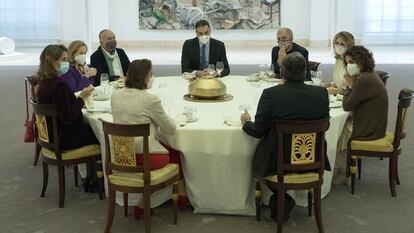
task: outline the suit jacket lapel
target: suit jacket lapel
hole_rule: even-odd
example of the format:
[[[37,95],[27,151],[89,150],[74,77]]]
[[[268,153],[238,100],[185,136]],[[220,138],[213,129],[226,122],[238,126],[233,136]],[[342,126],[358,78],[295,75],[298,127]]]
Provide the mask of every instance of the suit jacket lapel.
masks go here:
[[[193,44],[195,52],[194,55],[195,53],[195,59],[194,59],[196,62],[197,70],[199,69],[200,65],[200,48],[198,38],[196,37],[195,39],[194,37]]]
[[[210,38],[209,47],[209,64],[213,64],[213,59],[215,56],[215,54],[213,54],[215,50],[214,51],[214,46],[213,42],[214,43],[213,39]]]

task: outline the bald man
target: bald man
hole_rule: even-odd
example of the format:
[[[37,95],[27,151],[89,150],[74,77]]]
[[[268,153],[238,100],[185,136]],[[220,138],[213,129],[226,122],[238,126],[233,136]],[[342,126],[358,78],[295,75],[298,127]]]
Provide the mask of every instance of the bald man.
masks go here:
[[[115,35],[112,31],[108,29],[103,29],[99,34],[99,39],[100,45],[96,51],[91,55],[91,66],[97,68],[97,73],[94,79],[94,86],[100,86],[100,75],[103,73],[107,73],[109,76],[109,81],[113,81],[121,77],[125,77],[127,72],[130,61],[128,57],[123,49],[117,48],[117,44],[116,40]]]
[[[293,31],[289,28],[280,28],[277,32],[277,38],[278,46],[275,46],[272,50],[271,63],[274,67],[274,72],[276,77],[281,78],[280,71],[280,66],[282,62],[286,55],[294,52],[298,52],[305,58],[306,62],[307,69],[306,76],[306,81],[311,81],[311,77],[308,62],[308,51],[303,47],[293,42]]]

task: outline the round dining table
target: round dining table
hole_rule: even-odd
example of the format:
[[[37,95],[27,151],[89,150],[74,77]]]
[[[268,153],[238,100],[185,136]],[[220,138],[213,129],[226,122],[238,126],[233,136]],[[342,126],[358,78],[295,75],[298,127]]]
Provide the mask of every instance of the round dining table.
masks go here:
[[[159,132],[159,140],[182,152],[182,164],[188,196],[195,213],[210,213],[255,216],[254,191],[254,178],[252,172],[252,161],[259,139],[253,138],[244,133],[240,121],[240,115],[247,110],[253,117],[263,89],[279,84],[277,82],[259,81],[252,82],[248,76],[229,76],[219,79],[227,86],[227,93],[233,96],[232,100],[224,102],[196,102],[185,100],[184,95],[188,93],[189,81],[179,76],[170,76],[166,77],[156,77],[152,88],[147,91],[159,96],[166,112],[175,120],[185,109],[194,111],[192,121],[185,124],[178,125],[174,134],[170,135]],[[331,167],[333,172],[336,156],[337,143],[345,123],[348,113],[343,110],[340,103],[334,102],[330,111],[330,126],[325,136],[327,143],[327,152]],[[109,109],[105,112],[91,112],[84,109],[84,117],[91,127],[101,144],[103,160],[105,155],[102,125],[98,118],[112,121],[112,116]],[[325,171],[322,189],[322,197],[326,196],[331,190],[332,171]],[[303,191],[289,191],[296,201],[297,205],[307,206],[307,190]],[[155,201],[151,200],[152,206],[158,205],[171,197],[171,188],[167,189],[159,193]],[[262,202],[266,204],[272,193],[262,184]],[[110,107],[110,100],[94,102],[95,106],[104,107]],[[130,195],[129,204],[135,205],[139,199],[139,195]],[[122,195],[117,195],[117,203],[122,204]]]

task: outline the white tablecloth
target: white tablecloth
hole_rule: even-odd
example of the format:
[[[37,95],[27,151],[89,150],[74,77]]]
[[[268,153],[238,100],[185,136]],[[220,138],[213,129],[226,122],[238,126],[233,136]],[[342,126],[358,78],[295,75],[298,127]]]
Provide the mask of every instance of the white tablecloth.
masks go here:
[[[254,200],[254,189],[251,168],[252,160],[255,149],[259,140],[251,137],[244,133],[240,126],[229,126],[224,123],[224,116],[230,116],[238,120],[242,112],[238,106],[243,105],[247,107],[252,116],[254,116],[259,98],[263,89],[275,84],[265,82],[251,83],[247,82],[245,76],[232,76],[221,79],[227,85],[227,92],[235,98],[230,102],[209,103],[190,102],[183,99],[183,95],[188,92],[188,82],[180,77],[162,77],[156,78],[151,92],[159,95],[166,110],[172,117],[182,112],[185,106],[195,106],[197,121],[178,128],[174,135],[164,135],[160,132],[160,139],[174,148],[183,152],[182,162],[188,195],[196,213],[212,213],[246,215],[255,215]],[[334,168],[337,142],[348,114],[341,108],[335,108],[330,111],[331,118],[330,127],[326,134],[328,149],[327,151],[332,170]],[[98,118],[112,120],[112,116],[108,113],[85,113],[84,115],[103,146],[103,139],[102,126]],[[329,193],[331,186],[332,172],[325,172],[322,193],[323,197]],[[291,193],[299,205],[305,206],[307,202],[306,191],[295,191]],[[265,190],[263,202],[267,203],[271,192]],[[95,102],[95,105],[108,105],[109,101],[104,102]],[[167,199],[169,189],[163,195]],[[137,200],[132,197],[131,205]],[[123,203],[120,198],[117,203]]]

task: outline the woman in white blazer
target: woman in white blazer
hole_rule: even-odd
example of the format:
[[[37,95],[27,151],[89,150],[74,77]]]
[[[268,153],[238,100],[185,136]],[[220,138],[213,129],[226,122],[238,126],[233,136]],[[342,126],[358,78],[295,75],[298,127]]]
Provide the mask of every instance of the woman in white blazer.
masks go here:
[[[154,80],[151,61],[146,59],[134,60],[129,66],[124,88],[116,91],[112,94],[111,101],[113,120],[115,123],[130,124],[139,124],[150,123],[149,149],[150,155],[150,166],[151,170],[159,169],[171,162],[180,164],[180,156],[180,152],[162,143],[158,139],[158,128],[166,134],[172,134],[176,131],[175,123],[165,112],[162,106],[160,98],[156,95],[147,92],[147,89],[151,88]],[[186,197],[185,186],[183,182],[179,186],[180,196],[178,206],[185,207],[189,205],[188,198]],[[135,140],[135,150],[137,155],[136,160],[138,165],[143,165],[142,146],[142,139]],[[140,202],[134,209],[134,214],[136,219],[140,219],[140,217],[143,213]],[[180,166],[180,175],[183,179],[181,164]]]

